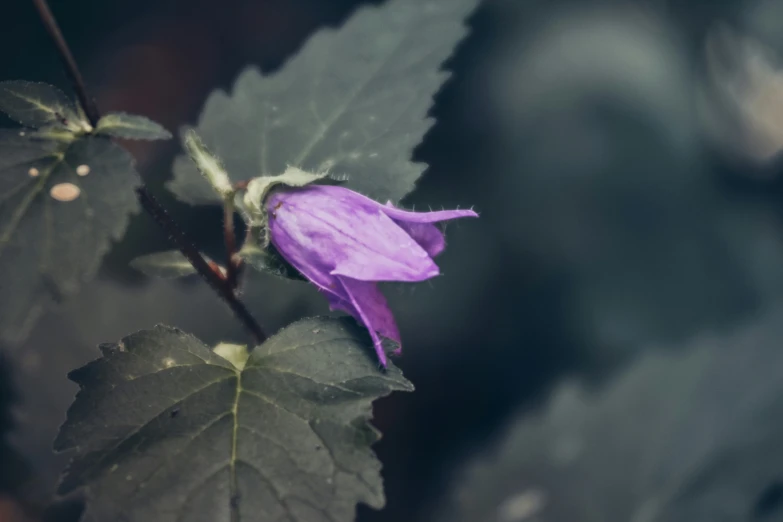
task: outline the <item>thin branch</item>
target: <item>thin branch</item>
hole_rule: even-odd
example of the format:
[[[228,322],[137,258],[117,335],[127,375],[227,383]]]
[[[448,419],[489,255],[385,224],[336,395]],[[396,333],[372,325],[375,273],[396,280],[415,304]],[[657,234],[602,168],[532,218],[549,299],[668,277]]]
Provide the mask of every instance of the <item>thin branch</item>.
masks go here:
[[[266,335],[255,319],[236,295],[230,281],[220,273],[220,269],[211,267],[177,224],[143,184],[135,191],[142,206],[156,221],[197,271],[229,306],[235,315],[252,334],[256,343],[261,345],[266,339]],[[93,100],[89,97],[81,74],[46,0],[32,0],[46,29],[53,41],[65,66],[81,105],[92,126],[95,127],[100,118],[100,114]]]
[[[46,0],[32,0],[48,33],[57,49],[62,60],[74,90],[84,111],[92,126],[96,127],[100,118],[100,114],[94,101],[88,94],[83,78],[70,50],[50,9]]]
[[[264,343],[266,335],[256,321],[220,275],[213,270],[175,222],[155,199],[146,187],[138,187],[136,192],[143,207],[168,234],[170,238],[197,271],[223,299],[230,307],[236,316],[253,335],[257,344]]]

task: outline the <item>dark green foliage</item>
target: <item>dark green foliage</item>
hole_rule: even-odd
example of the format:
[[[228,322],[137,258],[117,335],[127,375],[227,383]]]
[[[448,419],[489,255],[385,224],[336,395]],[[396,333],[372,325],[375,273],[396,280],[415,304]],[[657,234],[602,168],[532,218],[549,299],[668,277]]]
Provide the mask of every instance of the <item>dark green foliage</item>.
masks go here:
[[[289,165],[314,173],[326,171],[339,177],[348,176],[347,186],[381,201],[398,200],[412,190],[425,165],[411,162],[411,154],[433,122],[427,115],[433,97],[448,76],[440,67],[466,33],[464,20],[477,4],[477,0],[395,0],[378,7],[362,7],[342,28],[325,30],[317,34],[278,72],[264,77],[257,68],[248,68],[238,78],[230,94],[215,91],[207,101],[196,129],[209,148],[221,159],[230,178],[235,182],[263,175],[281,175]],[[168,186],[181,200],[193,204],[221,204],[220,198],[186,155],[175,160],[175,178]]]
[[[81,111],[57,88],[46,84],[17,81],[0,82],[0,110],[19,122],[35,129],[0,130],[0,296],[0,341],[17,343],[27,335],[48,302],[60,300],[78,290],[80,285],[94,276],[112,241],[120,238],[125,231],[130,215],[138,210],[133,188],[139,181],[131,156],[107,137],[97,135]],[[131,123],[123,127],[126,137],[166,138],[169,133],[145,118],[123,115],[119,121]],[[115,123],[107,134],[122,135],[117,131],[121,126]],[[118,122],[116,115],[107,115],[103,120]]]
[[[220,347],[223,359],[197,339],[178,330],[162,326],[128,336],[119,343],[102,346],[103,357],[70,374],[81,389],[55,442],[56,450],[77,450],[59,488],[62,494],[86,486],[89,498],[85,520],[167,521],[352,521],[357,501],[379,508],[385,504],[379,464],[370,447],[380,436],[368,423],[372,401],[395,390],[412,390],[412,386],[395,367],[385,374],[378,371],[368,338],[348,320],[313,318],[294,323],[247,355],[243,346]]]
[[[2,81],[0,85],[0,112],[4,112],[11,118],[24,126],[38,128],[52,126],[61,126],[65,128],[73,128],[79,125],[89,125],[77,111],[76,105],[60,90],[48,84],[22,81]]]
[[[94,276],[112,241],[120,238],[124,232],[130,215],[138,209],[132,187],[138,182],[132,159],[126,151],[106,138],[88,136],[77,138],[71,143],[29,137],[19,130],[0,130],[0,296],[0,339],[15,343],[28,334],[47,302],[59,300],[77,290],[81,284]],[[72,201],[56,200],[57,185],[71,189],[78,188],[78,196]]]

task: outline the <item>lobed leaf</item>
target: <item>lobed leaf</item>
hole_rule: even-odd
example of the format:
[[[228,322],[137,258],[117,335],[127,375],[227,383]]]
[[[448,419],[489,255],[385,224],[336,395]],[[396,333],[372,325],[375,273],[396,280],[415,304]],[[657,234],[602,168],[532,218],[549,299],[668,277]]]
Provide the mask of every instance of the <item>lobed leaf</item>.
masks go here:
[[[85,520],[228,522],[251,521],[353,521],[357,501],[379,508],[385,504],[379,464],[370,447],[380,436],[368,423],[372,401],[395,390],[412,390],[412,386],[395,367],[384,373],[378,371],[369,341],[361,331],[346,320],[311,318],[293,324],[257,348],[248,357],[235,345],[219,345],[219,351],[237,363],[233,364],[190,335],[165,325],[131,335],[116,344],[102,346],[103,357],[69,374],[81,388],[56,439],[55,449],[77,452],[59,487],[61,495],[85,486],[88,498]]]
[[[449,75],[439,68],[466,33],[464,20],[477,4],[479,0],[391,0],[381,6],[364,6],[342,28],[324,30],[314,36],[279,72],[265,76],[252,66],[241,73],[230,94],[217,90],[208,98],[197,126],[198,133],[213,152],[224,161],[226,170],[233,182],[282,174],[289,165],[311,172],[325,172],[349,178],[346,186],[380,200],[398,200],[412,190],[425,165],[411,162],[411,154],[433,122],[426,116],[434,95]],[[180,200],[193,204],[219,204],[220,200],[187,157],[183,155],[174,160],[174,178],[167,186]]]
[[[71,141],[37,138],[18,130],[0,130],[0,296],[0,341],[17,343],[27,335],[47,303],[59,300],[77,290],[81,284],[94,276],[113,239],[118,239],[126,228],[130,214],[137,210],[137,203],[132,190],[137,177],[130,154],[104,137],[73,137]]]
[[[143,116],[118,112],[105,114],[97,123],[96,133],[123,139],[146,140],[166,140],[172,137],[171,133],[159,124]]]

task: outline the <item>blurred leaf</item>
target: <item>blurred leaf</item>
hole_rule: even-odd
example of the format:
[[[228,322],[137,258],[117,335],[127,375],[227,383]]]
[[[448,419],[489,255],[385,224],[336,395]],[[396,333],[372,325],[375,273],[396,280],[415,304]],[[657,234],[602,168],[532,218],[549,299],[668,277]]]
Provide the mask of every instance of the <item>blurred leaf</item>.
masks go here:
[[[166,140],[172,137],[171,133],[159,124],[143,116],[129,114],[120,112],[118,113],[109,113],[103,116],[98,122],[96,131],[97,133],[119,138],[141,140]]]
[[[179,250],[172,250],[149,254],[137,257],[130,262],[130,266],[148,276],[166,279],[177,278],[192,275],[198,273],[195,269]]]
[[[780,121],[783,114],[783,75],[780,68],[775,63],[775,53],[756,39],[736,32],[726,25],[718,24],[709,31],[705,45],[705,59],[708,76],[697,99],[697,108],[705,132],[715,143],[720,154],[738,156],[757,164],[768,162],[783,150],[783,126]],[[753,169],[745,169],[748,175],[756,175]]]
[[[601,391],[590,392],[574,384],[563,385],[541,413],[521,416],[502,437],[498,445],[470,464],[457,478],[455,490],[437,520],[502,522],[544,520],[548,522],[737,522],[783,520],[783,507],[767,499],[780,480],[783,467],[783,350],[779,347],[783,331],[783,310],[779,309],[746,328],[724,338],[702,335],[680,354],[652,354],[635,363],[621,377]]]
[[[82,137],[70,143],[38,139],[25,135],[24,131],[0,130],[0,296],[0,340],[15,344],[27,335],[47,302],[56,301],[78,290],[81,284],[94,276],[113,239],[118,239],[125,230],[130,214],[136,211],[137,205],[132,188],[137,178],[130,155],[105,137]]]
[[[20,81],[2,81],[0,85],[0,111],[4,112],[12,119],[23,125],[36,128],[49,125],[66,126],[70,127],[81,120],[74,105],[67,95],[54,86],[43,83]]]
[[[226,171],[234,182],[265,175],[280,175],[290,165],[312,172],[328,172],[349,177],[348,186],[378,200],[397,200],[412,190],[425,165],[410,162],[411,154],[433,122],[426,116],[434,95],[448,76],[440,67],[466,33],[463,21],[477,5],[478,0],[391,0],[383,5],[361,7],[343,27],[320,31],[278,72],[265,77],[255,68],[248,68],[239,76],[230,95],[218,90],[210,96],[199,119],[198,132],[210,149],[225,162]],[[193,204],[217,204],[221,201],[186,156],[179,156],[174,163],[175,178],[167,186],[183,201]]]
[[[241,369],[216,354],[194,337],[164,325],[131,335],[116,344],[102,346],[103,357],[69,375],[81,388],[54,445],[58,451],[73,449],[77,452],[60,485],[62,495],[86,486],[88,498],[85,520],[168,521],[353,521],[357,501],[379,508],[385,503],[379,464],[370,447],[380,436],[368,423],[372,401],[395,390],[412,390],[412,386],[394,367],[387,373],[379,372],[367,338],[349,322],[315,317],[291,325],[253,351]],[[244,360],[240,353],[232,349],[232,359]]]

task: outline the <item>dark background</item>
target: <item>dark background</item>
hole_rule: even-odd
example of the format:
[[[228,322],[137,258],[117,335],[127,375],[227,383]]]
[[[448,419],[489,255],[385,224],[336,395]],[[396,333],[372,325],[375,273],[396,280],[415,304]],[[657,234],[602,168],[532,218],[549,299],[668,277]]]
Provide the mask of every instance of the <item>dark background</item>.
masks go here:
[[[360,506],[360,521],[426,521],[463,461],[494,438],[513,411],[539,405],[554,385],[568,375],[597,385],[619,372],[645,350],[675,350],[702,331],[728,332],[778,302],[783,291],[783,189],[778,158],[756,158],[734,134],[717,138],[699,110],[699,93],[716,87],[704,68],[704,42],[717,23],[726,22],[774,49],[783,49],[783,1],[486,1],[470,21],[472,31],[448,64],[455,74],[436,98],[433,113],[439,120],[414,156],[431,165],[405,203],[418,207],[476,207],[482,219],[448,226],[449,248],[439,261],[446,277],[414,287],[392,286],[387,291],[405,339],[405,356],[398,362],[418,391],[378,402],[375,421],[385,434],[376,451],[384,464],[388,507],[379,513]],[[101,108],[144,114],[172,130],[195,120],[210,90],[229,87],[243,66],[254,63],[268,71],[277,68],[320,26],[340,24],[360,2],[345,0],[113,0],[51,0],[51,6]],[[68,457],[52,455],[48,447],[76,390],[65,374],[98,355],[95,345],[159,323],[173,324],[210,342],[238,338],[240,327],[201,281],[175,283],[147,280],[126,267],[135,255],[170,248],[151,220],[140,214],[108,257],[99,279],[59,310],[45,316],[27,344],[3,349],[0,402],[8,405],[0,420],[9,442],[0,452],[0,488],[38,512]],[[45,81],[68,88],[58,60],[29,2],[20,0],[0,5],[0,78]],[[271,332],[298,317],[327,309],[312,291],[298,284],[261,279],[248,290],[247,303]],[[164,202],[208,251],[219,247],[220,210],[189,208],[162,194]],[[146,182],[160,194],[179,144],[130,144]],[[745,117],[736,104],[711,105],[707,112]]]

